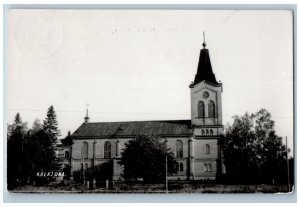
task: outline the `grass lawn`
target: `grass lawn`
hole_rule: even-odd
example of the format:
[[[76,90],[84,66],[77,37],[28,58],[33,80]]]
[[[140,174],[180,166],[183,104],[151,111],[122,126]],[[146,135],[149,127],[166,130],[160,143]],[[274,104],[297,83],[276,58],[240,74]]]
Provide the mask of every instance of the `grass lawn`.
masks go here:
[[[97,187],[94,189],[88,189],[86,185],[75,184],[62,186],[58,185],[48,186],[43,186],[39,187],[30,185],[19,187],[9,192],[18,193],[166,193],[166,186],[163,184],[155,184],[151,185],[147,184],[140,184],[130,185],[123,183],[121,184],[115,184],[114,188],[108,189],[104,187]],[[168,185],[168,193],[288,193],[288,185],[232,185],[208,184],[173,184]]]

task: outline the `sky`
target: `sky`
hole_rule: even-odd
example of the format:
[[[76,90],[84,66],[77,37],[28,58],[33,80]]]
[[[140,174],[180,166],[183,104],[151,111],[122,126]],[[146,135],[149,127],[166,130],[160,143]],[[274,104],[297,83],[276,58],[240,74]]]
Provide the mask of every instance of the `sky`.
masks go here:
[[[223,83],[222,104],[224,126],[233,121],[232,116],[256,112],[263,107],[271,112],[277,134],[283,137],[287,136],[290,149],[293,145],[293,42],[292,13],[288,11],[271,10],[125,10],[10,10],[8,28],[7,111],[7,123],[12,123],[17,111],[30,128],[36,118],[43,120],[50,105],[54,106],[62,136],[66,136],[69,130],[73,133],[83,122],[87,107],[89,111],[90,122],[190,119],[190,93],[189,84],[194,80],[205,30],[205,37],[213,69],[217,79]]]

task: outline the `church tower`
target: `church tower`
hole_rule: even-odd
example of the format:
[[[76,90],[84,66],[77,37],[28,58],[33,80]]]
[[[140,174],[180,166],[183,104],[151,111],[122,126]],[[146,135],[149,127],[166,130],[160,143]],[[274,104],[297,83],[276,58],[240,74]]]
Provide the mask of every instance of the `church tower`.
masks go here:
[[[191,115],[192,125],[197,129],[202,129],[197,131],[197,136],[208,135],[219,135],[223,129],[222,120],[222,106],[221,102],[222,84],[216,81],[215,75],[213,72],[210,60],[208,48],[207,50],[205,41],[202,45],[203,45],[203,49],[201,49],[200,54],[197,72],[195,76],[194,82],[190,83],[191,95]],[[210,133],[212,128],[213,132]],[[208,129],[209,133],[206,133]]]
[[[215,180],[217,174],[221,169],[219,162],[221,153],[218,144],[218,140],[223,132],[222,117],[222,102],[221,98],[222,88],[222,83],[216,81],[216,78],[211,65],[208,48],[207,50],[206,48],[205,38],[201,48],[197,72],[194,81],[190,84],[191,100],[191,122],[193,130],[194,148],[193,146],[194,154],[194,159],[192,168],[193,176],[197,179],[204,179]]]

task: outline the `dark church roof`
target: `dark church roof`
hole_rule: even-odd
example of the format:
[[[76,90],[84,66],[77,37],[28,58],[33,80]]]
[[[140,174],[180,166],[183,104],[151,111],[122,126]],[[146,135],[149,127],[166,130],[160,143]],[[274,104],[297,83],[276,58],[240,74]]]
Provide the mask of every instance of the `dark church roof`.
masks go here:
[[[221,84],[217,82],[214,74],[212,68],[209,55],[209,50],[205,48],[206,45],[205,41],[203,44],[204,49],[201,49],[200,54],[198,66],[197,73],[195,76],[194,82],[193,85],[195,85],[205,80],[209,82],[217,85]]]
[[[190,135],[192,131],[190,127],[191,125],[191,120],[174,120],[169,121],[143,121],[121,122],[109,122],[87,123],[83,123],[72,135],[73,138],[93,137],[106,138],[112,138],[116,136],[130,137],[138,135],[170,135],[179,136],[186,135]]]

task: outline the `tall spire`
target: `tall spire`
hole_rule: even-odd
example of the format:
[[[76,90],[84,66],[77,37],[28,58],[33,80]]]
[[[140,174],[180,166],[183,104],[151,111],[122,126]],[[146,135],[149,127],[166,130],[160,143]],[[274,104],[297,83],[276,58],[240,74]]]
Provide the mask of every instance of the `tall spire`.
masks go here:
[[[88,123],[90,118],[89,119],[88,112],[88,108],[86,110],[86,116],[84,117],[85,123]],[[88,107],[88,103],[87,106]]]
[[[204,40],[202,45],[203,47],[203,49],[201,49],[200,54],[198,66],[197,73],[195,76],[194,82],[193,85],[195,85],[205,80],[211,83],[215,84],[219,84],[216,80],[215,76],[213,72],[210,60],[209,53],[208,49],[206,49],[207,43],[206,45],[205,38],[205,34],[203,31],[203,40]]]

